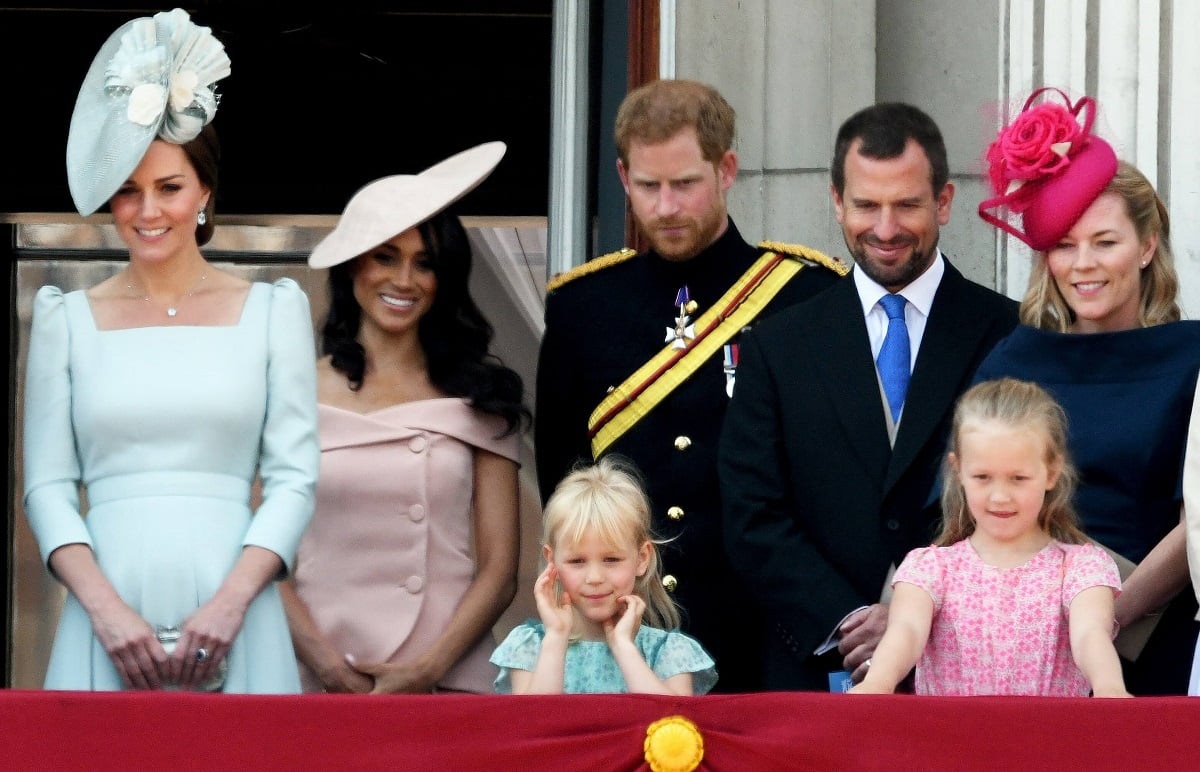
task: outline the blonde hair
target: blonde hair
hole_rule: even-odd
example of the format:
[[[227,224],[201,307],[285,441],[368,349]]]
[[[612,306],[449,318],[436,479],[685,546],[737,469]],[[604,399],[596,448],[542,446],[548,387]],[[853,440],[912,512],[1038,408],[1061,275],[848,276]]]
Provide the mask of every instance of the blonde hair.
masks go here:
[[[656,539],[651,529],[650,505],[635,467],[630,462],[611,456],[602,457],[596,464],[577,467],[559,483],[545,506],[543,516],[543,542],[553,550],[557,544],[576,545],[590,534],[613,546],[622,547],[631,545],[637,550],[647,541],[651,547],[646,573],[635,579],[634,590],[646,603],[644,621],[651,626],[669,630],[678,628],[681,620],[678,609],[661,584],[661,566],[657,546],[662,541]]]
[[[1179,283],[1169,239],[1169,216],[1165,205],[1148,180],[1136,167],[1122,160],[1116,174],[1102,193],[1116,193],[1124,203],[1125,212],[1134,224],[1139,244],[1144,245],[1154,236],[1158,237],[1157,248],[1148,265],[1140,274],[1139,323],[1143,328],[1176,321],[1182,317],[1177,300]],[[1069,332],[1075,317],[1048,269],[1047,252],[1040,252],[1035,256],[1028,288],[1020,308],[1020,320],[1026,325],[1059,332]]]
[[[1070,461],[1067,445],[1067,418],[1064,410],[1048,393],[1036,384],[1009,378],[978,383],[962,395],[955,409],[949,451],[943,464],[942,528],[935,545],[948,546],[971,536],[975,529],[975,521],[967,506],[966,494],[957,471],[949,459],[951,453],[962,463],[962,436],[965,429],[986,421],[995,421],[1012,428],[1027,429],[1038,432],[1045,442],[1046,456],[1044,462],[1051,468],[1058,466],[1060,470],[1054,487],[1046,493],[1038,523],[1042,530],[1059,542],[1079,544],[1088,540],[1081,529],[1072,501],[1078,475]]]

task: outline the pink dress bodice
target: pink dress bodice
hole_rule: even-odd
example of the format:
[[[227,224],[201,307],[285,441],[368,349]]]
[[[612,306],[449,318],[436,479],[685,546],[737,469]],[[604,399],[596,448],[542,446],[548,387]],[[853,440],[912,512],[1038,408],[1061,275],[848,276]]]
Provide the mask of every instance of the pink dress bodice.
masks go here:
[[[298,551],[294,586],[323,634],[341,651],[352,654],[361,662],[403,661],[419,654],[441,635],[475,575],[472,524],[475,450],[481,449],[518,461],[519,434],[497,438],[505,430],[502,419],[473,410],[462,398],[442,398],[400,404],[364,414],[319,404],[321,459],[315,513]],[[495,642],[487,634],[438,683],[441,688],[489,693],[497,670],[487,661]],[[301,674],[306,690],[320,690],[319,682],[302,665]]]
[[[1088,696],[1091,688],[1072,658],[1069,634],[1069,607],[1076,594],[1092,586],[1108,586],[1119,592],[1121,583],[1116,565],[1104,551],[1092,544],[1074,545],[1051,542],[1023,565],[1005,569],[986,564],[966,539],[947,547],[927,547],[911,551],[894,574],[893,583],[905,582],[923,588],[933,599],[934,615],[929,638],[916,669],[916,693],[930,695],[1007,695]]]

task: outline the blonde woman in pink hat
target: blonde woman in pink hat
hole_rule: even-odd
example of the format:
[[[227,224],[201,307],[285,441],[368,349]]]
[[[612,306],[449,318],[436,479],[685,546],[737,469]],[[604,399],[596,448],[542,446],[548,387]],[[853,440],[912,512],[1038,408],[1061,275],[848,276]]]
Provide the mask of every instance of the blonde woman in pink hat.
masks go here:
[[[321,462],[316,511],[298,553],[293,589],[283,590],[305,691],[404,693],[440,691],[490,692],[497,670],[488,660],[494,645],[491,629],[515,595],[519,536],[517,476],[520,432],[528,418],[520,377],[488,353],[493,330],[467,292],[472,253],[462,223],[446,208],[489,175],[504,153],[504,144],[492,142],[464,151],[416,175],[396,175],[371,182],[352,197],[335,228],[311,253],[310,266],[329,269],[330,309],[321,334],[325,356],[317,362]]]
[[[976,374],[979,381],[1007,376],[1038,382],[1057,399],[1069,415],[1070,451],[1081,473],[1076,503],[1086,533],[1116,554],[1126,576],[1116,607],[1126,685],[1132,694],[1185,694],[1197,634],[1196,599],[1188,592],[1181,477],[1187,426],[1200,363],[1200,322],[1181,320],[1166,207],[1144,175],[1131,165],[1118,160],[1109,144],[1091,132],[1097,105],[1087,96],[1074,103],[1056,89],[1035,91],[1020,114],[1001,131],[986,153],[994,197],[980,204],[980,216],[1036,250],[1029,288],[1020,308],[1023,325],[994,349]]]

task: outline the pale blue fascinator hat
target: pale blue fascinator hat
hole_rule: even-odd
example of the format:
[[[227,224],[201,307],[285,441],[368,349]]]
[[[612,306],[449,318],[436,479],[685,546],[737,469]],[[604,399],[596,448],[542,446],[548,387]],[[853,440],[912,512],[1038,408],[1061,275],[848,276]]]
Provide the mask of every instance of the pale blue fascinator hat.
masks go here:
[[[211,33],[211,29],[194,24],[185,10],[178,9],[136,19],[119,27],[100,48],[81,86],[72,117],[67,145],[67,169],[69,188],[78,212],[86,216],[98,210],[134,172],[155,137],[178,145],[190,142],[213,119],[219,102],[214,83],[230,74],[230,61],[221,43]]]

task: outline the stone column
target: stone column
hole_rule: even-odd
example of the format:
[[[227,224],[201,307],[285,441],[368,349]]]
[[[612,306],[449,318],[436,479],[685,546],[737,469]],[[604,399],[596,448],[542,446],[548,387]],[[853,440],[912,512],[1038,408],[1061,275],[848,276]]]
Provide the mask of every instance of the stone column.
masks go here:
[[[743,0],[735,4],[720,0],[690,0],[676,4],[675,76],[712,83],[730,102],[738,113],[737,150],[741,171],[728,200],[731,213],[745,237],[752,242],[764,239],[798,242],[835,254],[845,254],[844,242],[833,216],[828,171],[836,129],[854,111],[875,101],[875,2],[871,0]]]

